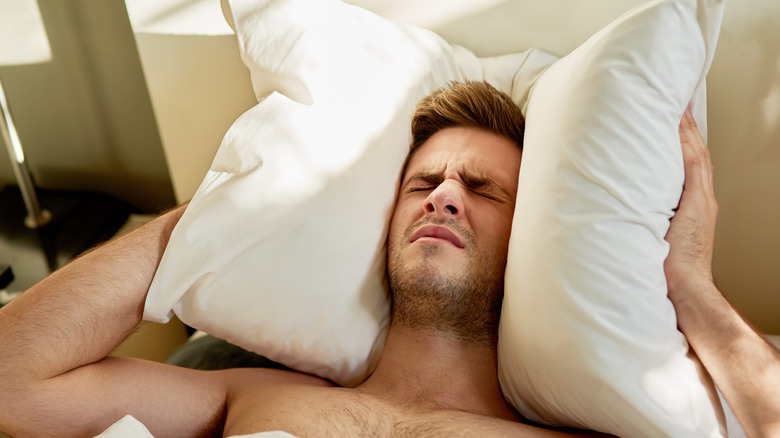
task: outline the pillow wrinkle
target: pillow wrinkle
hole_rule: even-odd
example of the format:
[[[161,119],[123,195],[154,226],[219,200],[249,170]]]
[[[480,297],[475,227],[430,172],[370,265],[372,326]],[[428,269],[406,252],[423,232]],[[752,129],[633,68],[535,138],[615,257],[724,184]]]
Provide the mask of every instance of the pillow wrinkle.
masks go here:
[[[694,361],[688,358],[666,291],[663,263],[669,249],[663,238],[682,189],[683,170],[678,131],[680,115],[693,94],[700,94],[717,35],[709,35],[702,45],[702,28],[697,21],[699,8],[713,8],[707,16],[718,22],[722,9],[722,2],[655,0],[627,12],[545,71],[536,83],[527,105],[526,146],[522,165],[507,268],[504,302],[499,330],[499,377],[506,396],[523,415],[551,425],[572,425],[624,436],[721,436],[720,403],[711,398]],[[547,348],[533,336],[541,336],[571,350],[567,352]]]

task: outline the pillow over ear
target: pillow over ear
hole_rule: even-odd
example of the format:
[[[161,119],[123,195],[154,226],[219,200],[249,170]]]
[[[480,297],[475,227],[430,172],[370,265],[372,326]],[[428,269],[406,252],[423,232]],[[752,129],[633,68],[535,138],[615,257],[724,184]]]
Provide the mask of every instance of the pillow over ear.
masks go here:
[[[390,310],[385,281],[385,240],[399,175],[410,145],[410,121],[416,102],[450,80],[485,79],[523,103],[533,80],[555,59],[537,51],[481,60],[465,49],[448,44],[431,32],[390,22],[364,10],[335,0],[233,0],[229,2],[243,60],[250,69],[254,91],[261,103],[243,114],[228,131],[207,175],[173,233],[147,297],[144,319],[165,322],[173,310],[184,322],[298,370],[318,375],[347,386],[357,385],[370,374],[381,351]]]
[[[688,352],[686,341],[677,329],[674,309],[668,299],[663,264],[669,248],[664,238],[681,193],[684,176],[678,128],[683,111],[697,89],[701,93],[716,44],[724,3],[714,0],[662,1],[651,1],[622,16],[544,72],[535,87],[528,103],[525,145],[510,247],[499,339],[499,374],[505,395],[523,415],[540,423],[581,427],[624,436],[721,436],[722,411],[708,378]]]

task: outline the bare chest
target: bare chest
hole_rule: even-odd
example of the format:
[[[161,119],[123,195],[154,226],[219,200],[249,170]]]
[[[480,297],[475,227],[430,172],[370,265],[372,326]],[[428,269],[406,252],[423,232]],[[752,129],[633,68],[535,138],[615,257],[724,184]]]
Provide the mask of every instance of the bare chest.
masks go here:
[[[402,405],[391,403],[347,389],[331,388],[294,387],[265,394],[261,397],[252,395],[235,401],[229,406],[225,432],[226,436],[248,434],[261,431],[282,430],[302,438],[310,436],[325,437],[341,437],[360,436],[387,437],[424,436],[429,437],[448,436],[503,436],[527,426],[516,423],[458,411],[419,412]]]

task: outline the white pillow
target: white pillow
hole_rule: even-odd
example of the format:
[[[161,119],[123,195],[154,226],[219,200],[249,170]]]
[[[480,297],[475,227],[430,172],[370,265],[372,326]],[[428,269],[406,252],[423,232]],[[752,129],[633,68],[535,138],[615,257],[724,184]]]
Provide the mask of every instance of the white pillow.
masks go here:
[[[669,249],[664,237],[680,195],[684,177],[678,127],[683,111],[696,90],[703,98],[704,82],[715,48],[722,15],[722,0],[651,1],[625,14],[548,69],[537,82],[528,103],[524,153],[511,240],[499,337],[499,373],[504,393],[524,416],[541,423],[582,427],[630,437],[684,437],[721,436],[722,410],[708,378],[688,352],[686,341],[676,327],[675,312],[668,298],[663,263]]]
[[[143,318],[164,323],[173,310],[186,323],[296,369],[325,377],[345,386],[357,385],[370,374],[382,350],[389,309],[385,271],[385,239],[397,184],[410,142],[410,122],[415,104],[423,97],[451,80],[486,79],[502,90],[513,93],[518,104],[523,104],[534,79],[556,58],[534,51],[479,61],[469,50],[449,45],[432,32],[390,22],[364,10],[335,0],[233,0],[229,1],[243,60],[250,69],[254,91],[261,103],[241,116],[226,134],[210,170],[173,233],[147,297]]]

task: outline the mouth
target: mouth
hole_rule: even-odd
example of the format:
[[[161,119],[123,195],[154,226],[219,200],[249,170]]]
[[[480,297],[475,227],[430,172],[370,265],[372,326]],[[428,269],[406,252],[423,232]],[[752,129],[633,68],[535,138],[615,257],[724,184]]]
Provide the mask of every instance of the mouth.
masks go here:
[[[440,225],[429,224],[421,227],[411,236],[410,243],[420,240],[442,240],[450,243],[459,248],[463,248],[464,246],[459,236],[448,228]]]

